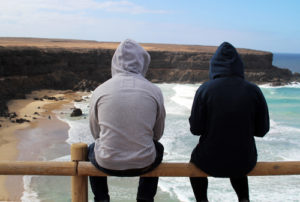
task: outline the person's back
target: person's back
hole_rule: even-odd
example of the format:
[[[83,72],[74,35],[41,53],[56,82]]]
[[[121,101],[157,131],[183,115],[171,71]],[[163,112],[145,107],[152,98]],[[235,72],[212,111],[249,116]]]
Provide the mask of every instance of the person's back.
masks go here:
[[[248,189],[247,179],[246,174],[253,169],[257,161],[257,154],[254,137],[255,136],[263,137],[269,130],[269,120],[268,109],[263,94],[256,85],[244,80],[244,73],[243,64],[239,56],[234,47],[230,44],[225,42],[218,49],[211,60],[210,67],[210,80],[200,86],[196,93],[190,118],[190,129],[193,134],[201,136],[198,144],[194,150],[191,157],[191,161],[197,166],[205,172],[215,177],[230,177],[232,181],[243,181],[245,189]],[[192,184],[195,179],[191,179]]]
[[[114,77],[98,87],[93,93],[91,106],[97,106],[97,112],[93,113],[99,115],[96,127],[100,124],[100,136],[96,141],[95,148],[97,161],[104,167],[115,170],[122,170],[136,168],[142,168],[151,164],[155,158],[155,149],[153,140],[159,140],[162,134],[164,123],[156,120],[157,112],[164,111],[158,107],[164,104],[159,89],[143,77],[132,73],[120,73],[112,76]],[[153,129],[156,123],[162,125],[156,125],[156,129],[155,134]],[[161,114],[162,120],[164,118]]]
[[[247,174],[255,166],[257,158],[254,136],[264,136],[268,128],[262,127],[268,119],[265,115],[264,101],[260,99],[261,97],[258,87],[250,83],[239,77],[224,76],[203,85],[201,88],[207,88],[200,93],[207,105],[206,110],[207,116],[205,122],[206,130],[200,138],[201,145],[200,150],[200,156],[196,156],[202,169],[208,173],[215,176],[238,176]]]
[[[123,176],[138,176],[150,171],[159,165],[162,160],[163,154],[163,146],[157,141],[162,137],[164,128],[165,112],[162,93],[159,88],[150,82],[144,77],[147,71],[150,60],[150,55],[138,44],[134,41],[130,40],[126,40],[120,44],[115,53],[112,60],[112,78],[102,84],[93,92],[90,105],[90,126],[91,132],[95,139],[95,143],[89,146],[89,160],[100,170],[110,175]],[[138,192],[138,201],[153,201],[156,192],[158,177],[145,179],[141,177]],[[91,184],[95,197],[95,201],[109,200],[106,178],[91,177]]]

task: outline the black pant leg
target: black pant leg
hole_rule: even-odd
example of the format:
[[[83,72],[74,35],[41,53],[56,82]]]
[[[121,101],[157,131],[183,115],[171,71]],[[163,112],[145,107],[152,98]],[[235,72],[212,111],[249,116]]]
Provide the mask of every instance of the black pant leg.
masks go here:
[[[107,182],[107,177],[96,177],[90,176],[89,178],[90,180],[91,188],[93,192],[95,197],[94,198],[95,201],[106,200],[108,200],[109,202],[110,199]]]
[[[248,180],[247,176],[242,176],[244,177],[234,178],[230,178],[230,181],[238,197],[239,201],[249,201],[249,195]]]
[[[121,171],[117,171],[105,169],[98,165],[95,158],[94,149],[95,143],[91,144],[88,149],[88,157],[94,166],[100,170],[110,175],[119,176],[137,176],[148,172],[152,170],[158,166],[161,162],[163,158],[164,148],[162,144],[154,140],[154,144],[156,149],[156,156],[155,160],[151,166],[146,170],[142,169],[136,169],[133,174],[131,170]],[[141,177],[139,183],[137,198],[138,201],[145,202],[150,202],[154,201],[154,197],[157,191],[158,177]],[[107,179],[105,176],[105,183],[99,179],[103,177],[90,177],[90,179],[92,190],[95,196],[95,200],[102,200],[109,198],[108,190],[107,185]],[[100,186],[102,188],[96,188]],[[101,189],[101,192],[98,190]]]
[[[154,162],[151,167],[155,168],[156,167],[162,162],[164,153],[164,146],[159,142],[154,140],[154,142],[153,140],[155,146],[156,152],[156,157]]]
[[[110,196],[109,198],[109,193],[107,181],[107,177],[99,177],[91,176],[89,177],[90,181],[91,188],[94,194],[94,200],[97,201],[104,200],[108,200],[109,202]],[[95,165],[97,165],[95,158],[94,149],[95,143],[92,144],[88,146],[88,157],[89,161],[93,163]]]
[[[139,182],[137,197],[137,201],[140,202],[153,202],[154,200],[154,198],[157,192],[157,187],[159,178],[157,177],[140,177]],[[156,156],[155,160],[151,166],[150,170],[151,170],[157,167],[162,161],[163,157],[164,149],[163,145],[159,142],[158,141],[154,141],[154,143],[156,150]]]
[[[206,177],[190,177],[190,180],[193,191],[197,202],[204,201],[208,201],[207,196],[208,182],[208,178]]]
[[[140,202],[153,202],[157,191],[157,187],[159,178],[157,177],[140,177],[139,182],[137,197],[137,201]]]

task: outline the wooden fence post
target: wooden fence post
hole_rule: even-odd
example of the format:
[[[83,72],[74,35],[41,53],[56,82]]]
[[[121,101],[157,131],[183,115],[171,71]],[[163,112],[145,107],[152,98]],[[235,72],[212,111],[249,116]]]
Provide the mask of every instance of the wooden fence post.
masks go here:
[[[88,202],[88,177],[86,176],[72,176],[71,179],[71,192],[72,202]],[[86,161],[87,159],[87,144],[83,143],[77,143],[71,145],[71,160],[76,163],[76,175],[78,175],[77,169],[78,167],[78,162],[81,161]]]

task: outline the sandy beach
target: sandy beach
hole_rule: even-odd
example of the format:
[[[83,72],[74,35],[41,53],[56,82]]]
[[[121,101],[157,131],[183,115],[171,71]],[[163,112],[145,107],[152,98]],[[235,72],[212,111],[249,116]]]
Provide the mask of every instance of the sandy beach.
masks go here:
[[[40,90],[42,91],[35,91],[30,94],[26,95],[26,99],[12,100],[8,103],[9,113],[14,112],[18,115],[11,120],[8,118],[0,117],[0,122],[1,126],[0,131],[0,160],[11,161],[42,161],[46,159],[40,158],[40,153],[50,148],[54,145],[61,144],[59,152],[63,154],[69,154],[70,150],[69,145],[64,141],[67,139],[69,126],[64,122],[60,121],[55,115],[53,111],[65,107],[70,108],[70,113],[73,106],[72,102],[76,99],[80,99],[84,93],[75,93],[71,91]],[[24,188],[22,176],[0,176],[0,201],[20,201]],[[31,122],[17,123],[13,123],[11,122],[21,118],[25,119]],[[50,99],[39,100],[45,96],[58,98],[54,100]]]

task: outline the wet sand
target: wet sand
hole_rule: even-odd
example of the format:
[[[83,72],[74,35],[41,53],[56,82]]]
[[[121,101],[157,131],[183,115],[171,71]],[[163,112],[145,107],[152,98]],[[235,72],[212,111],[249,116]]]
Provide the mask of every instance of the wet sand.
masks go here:
[[[67,139],[69,126],[65,122],[59,121],[52,110],[57,110],[63,107],[71,107],[73,106],[71,102],[75,99],[81,98],[81,94],[70,91],[63,91],[43,90],[41,91],[36,91],[26,96],[28,99],[17,100],[13,100],[8,103],[9,112],[15,112],[19,116],[16,118],[23,118],[31,121],[32,122],[16,123],[11,123],[9,119],[1,117],[0,140],[0,160],[11,161],[40,161],[49,160],[41,158],[42,154],[41,152],[49,151],[51,155],[51,148],[55,145],[61,144],[59,153],[66,154],[70,154],[70,146],[64,141]],[[20,201],[20,199],[24,190],[23,180],[23,176],[0,176],[0,201]],[[40,98],[46,95],[65,98],[63,100],[57,101],[44,99],[43,101],[32,99],[36,97]],[[39,114],[34,114],[36,112]]]

